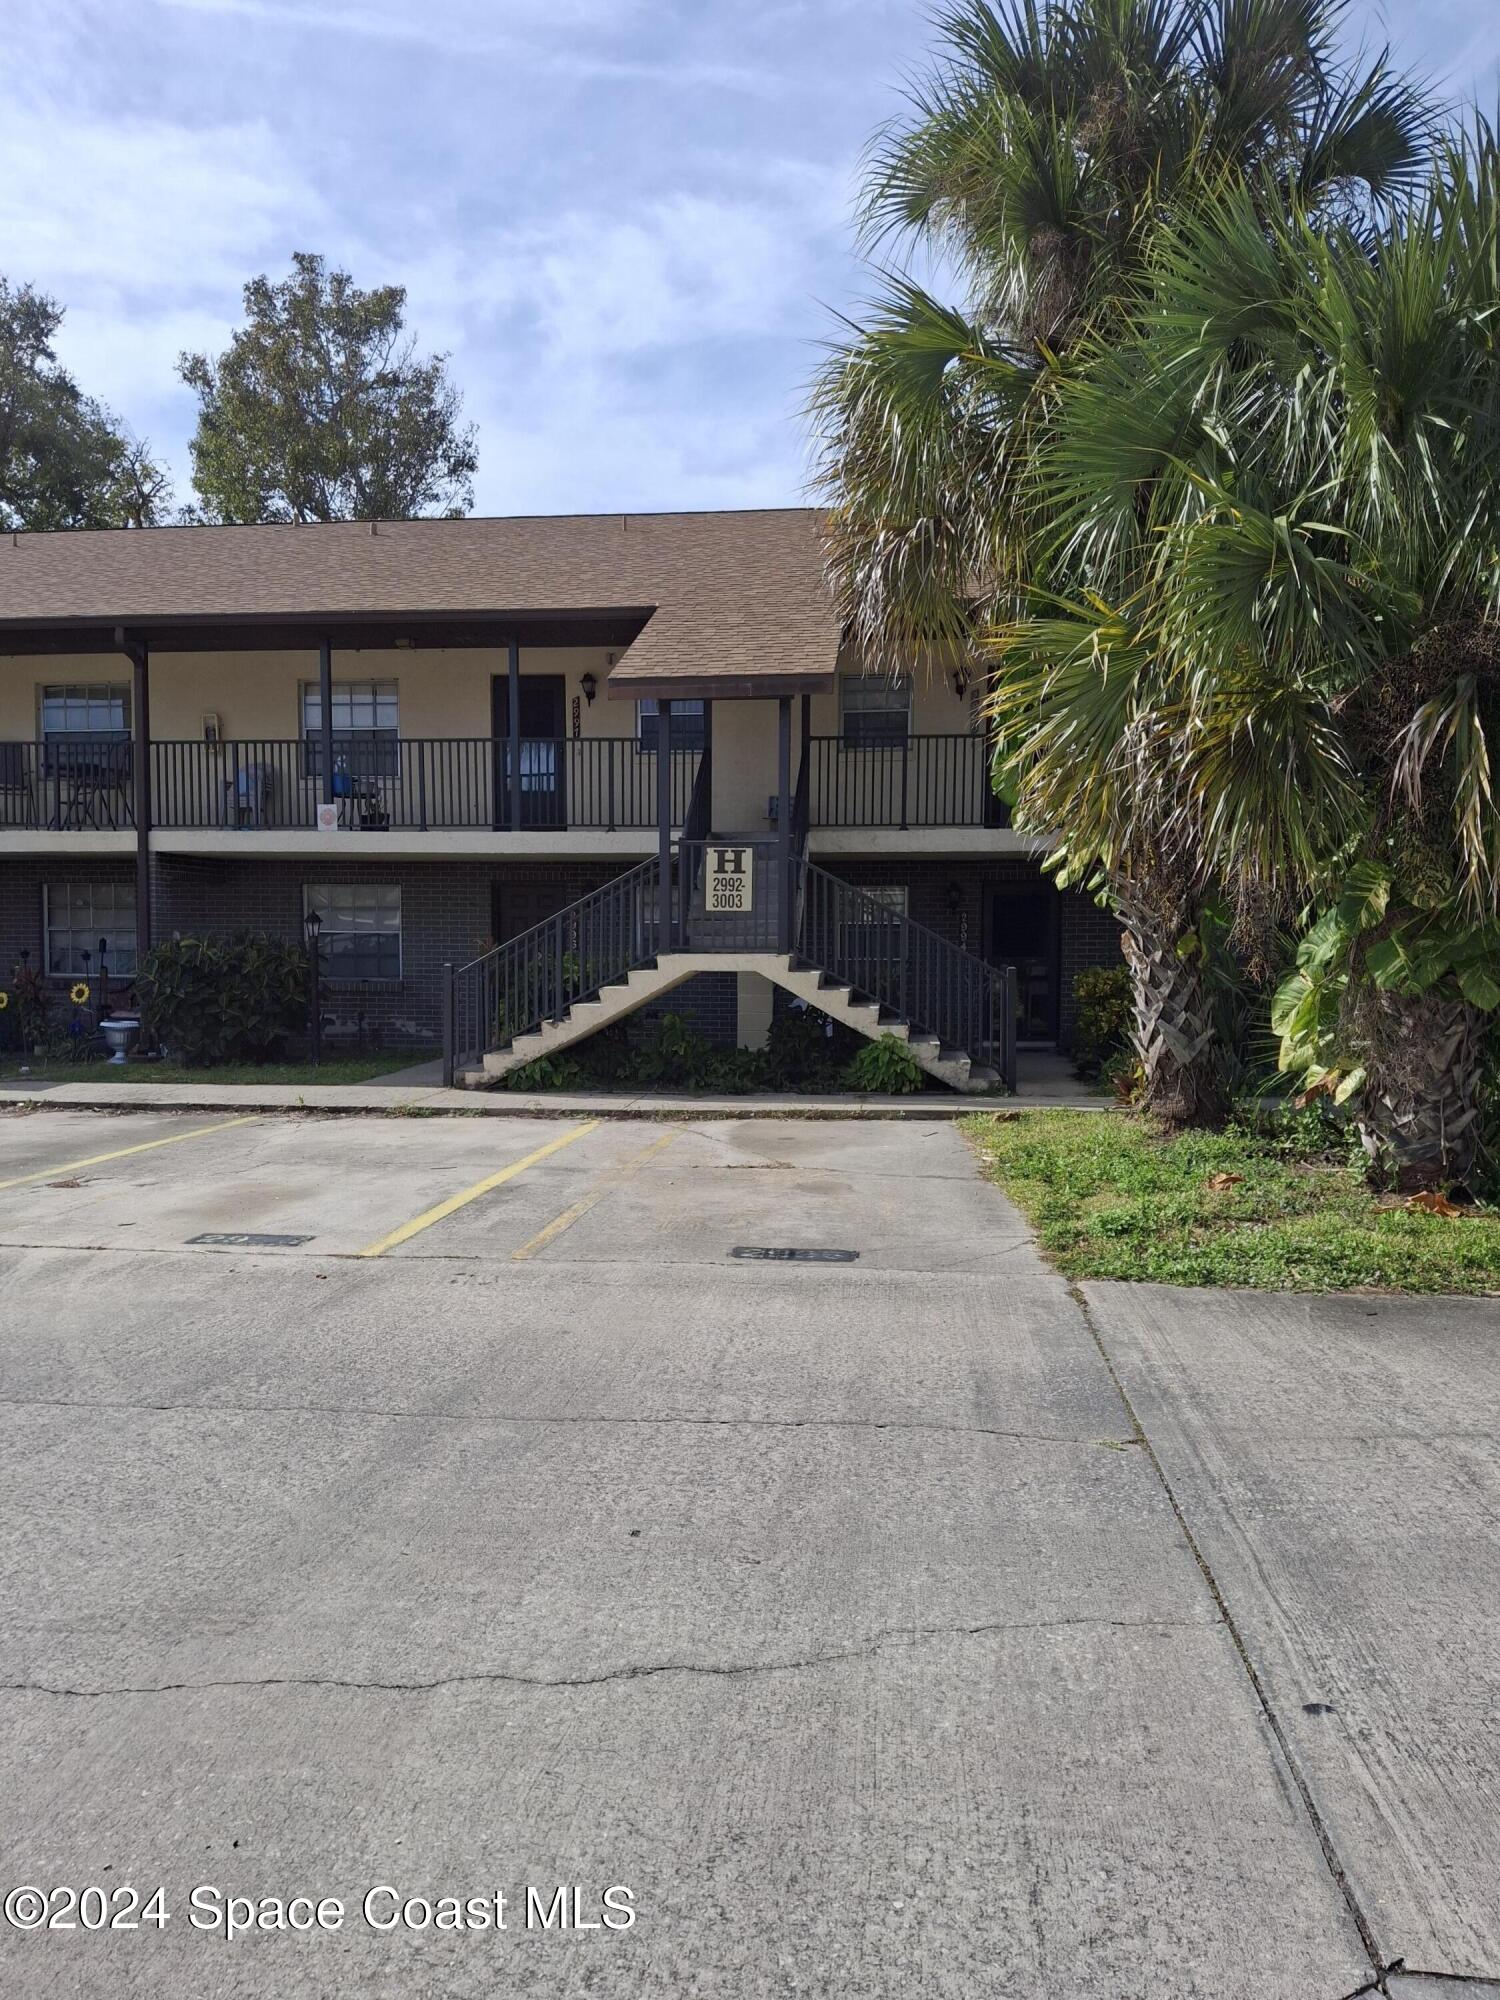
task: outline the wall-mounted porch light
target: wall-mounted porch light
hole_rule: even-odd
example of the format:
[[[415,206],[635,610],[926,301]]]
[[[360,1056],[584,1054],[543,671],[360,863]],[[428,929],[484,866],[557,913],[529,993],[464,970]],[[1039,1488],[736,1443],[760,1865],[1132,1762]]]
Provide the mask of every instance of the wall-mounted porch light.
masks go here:
[[[590,706],[594,702],[598,687],[597,677],[591,672],[586,672],[582,675],[580,684],[586,701]]]
[[[947,907],[951,914],[957,915],[963,907],[964,895],[962,885],[956,881],[951,881],[947,887],[946,894]]]

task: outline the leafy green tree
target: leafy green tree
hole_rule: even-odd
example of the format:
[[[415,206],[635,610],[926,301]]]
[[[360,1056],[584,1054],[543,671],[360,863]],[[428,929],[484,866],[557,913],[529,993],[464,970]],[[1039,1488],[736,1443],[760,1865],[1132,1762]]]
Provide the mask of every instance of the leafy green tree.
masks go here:
[[[1500,1005],[1500,819],[1493,778],[1500,709],[1500,149],[1483,124],[1447,149],[1425,192],[1382,237],[1268,207],[1244,187],[1214,196],[1157,241],[1150,292],[1123,335],[1059,389],[1053,429],[1035,471],[1037,504],[1054,523],[1048,563],[1023,610],[1003,627],[999,707],[1017,742],[1016,771],[1031,812],[1067,811],[1071,840],[1091,853],[1162,834],[1201,854],[1234,898],[1243,929],[1300,908],[1305,935],[1273,1011],[1286,1066],[1352,1104],[1370,1159],[1407,1187],[1467,1176],[1479,1131],[1482,1035]],[[1087,798],[1075,796],[1079,760],[1092,776]]]
[[[14,285],[0,276],[0,529],[38,530],[152,525],[163,518],[171,497],[167,476],[144,443],[135,439],[105,406],[83,393],[70,373],[58,362],[52,342],[65,314],[56,301],[27,284]]]
[[[976,649],[988,622],[1008,614],[1052,532],[1032,489],[1031,468],[1052,417],[1057,386],[1080,357],[1117,331],[1156,229],[1209,186],[1251,180],[1271,210],[1299,201],[1324,216],[1362,220],[1419,179],[1428,155],[1430,116],[1417,90],[1389,71],[1383,55],[1349,66],[1336,55],[1342,0],[958,0],[939,17],[940,59],[916,96],[912,116],[880,136],[871,157],[862,217],[868,247],[928,253],[955,270],[963,301],[947,305],[900,269],[886,275],[866,318],[831,352],[813,395],[824,487],[833,505],[830,566],[851,636],[871,666],[906,666]],[[1212,1117],[1221,1102],[1210,982],[1204,977],[1205,883],[1194,847],[1161,829],[1102,849],[1138,989],[1136,1033],[1148,1107],[1177,1122]],[[1068,832],[1070,797],[1084,798],[1095,778],[1082,745],[1071,793],[1053,793],[1041,832]],[[1090,807],[1116,800],[1107,786]]]
[[[395,285],[360,291],[346,272],[327,269],[321,256],[298,253],[289,278],[276,283],[261,275],[244,287],[245,322],[216,361],[202,354],[180,356],[178,373],[199,398],[198,424],[191,446],[194,484],[206,519],[238,522],[403,519],[434,512],[452,517],[469,511],[476,460],[474,428],[460,424],[461,399],[448,379],[446,355],[419,357],[405,329],[405,290]]]

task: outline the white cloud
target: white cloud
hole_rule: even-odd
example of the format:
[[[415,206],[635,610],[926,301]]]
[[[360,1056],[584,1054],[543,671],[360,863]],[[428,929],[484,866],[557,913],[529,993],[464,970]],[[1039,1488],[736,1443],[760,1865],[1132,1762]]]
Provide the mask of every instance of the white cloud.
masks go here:
[[[269,248],[284,256],[288,233],[313,241],[330,223],[326,204],[298,171],[294,156],[265,119],[194,129],[165,120],[108,119],[57,106],[13,105],[0,125],[0,232],[10,269],[84,299],[109,291],[122,295],[199,294],[239,286]]]

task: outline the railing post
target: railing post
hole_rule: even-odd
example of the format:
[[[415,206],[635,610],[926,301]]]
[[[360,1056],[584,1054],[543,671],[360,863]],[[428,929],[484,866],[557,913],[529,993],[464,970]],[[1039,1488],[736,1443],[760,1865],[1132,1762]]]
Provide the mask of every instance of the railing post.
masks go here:
[[[605,757],[607,774],[607,811],[606,818],[607,830],[611,832],[616,831],[615,772],[615,743],[611,740],[606,740],[602,746]]]
[[[425,740],[418,740],[414,746],[417,762],[419,814],[419,827],[424,833],[427,829],[427,781],[426,754],[428,746]]]
[[[910,743],[910,730],[902,739],[901,752],[900,814],[900,831],[908,830],[909,757]]]
[[[1013,963],[1004,967],[1003,1044],[1001,1070],[1002,1079],[1010,1092],[1015,1093],[1017,1089],[1017,1044],[1018,982],[1017,969]]]
[[[777,826],[778,902],[777,950],[782,953],[791,952],[791,751],[792,707],[790,695],[779,698],[778,719],[778,821]]]
[[[658,929],[658,952],[672,949],[671,918],[672,881],[671,854],[671,706],[669,698],[662,697],[658,701],[656,757],[659,874]]]
[[[456,1032],[455,1010],[456,1000],[455,967],[451,961],[445,961],[442,966],[442,1082],[444,1088],[452,1088],[455,1080]]]
[[[564,920],[560,915],[554,922],[554,1001],[553,1020],[561,1024],[566,1010],[564,1000],[564,947],[565,925]]]

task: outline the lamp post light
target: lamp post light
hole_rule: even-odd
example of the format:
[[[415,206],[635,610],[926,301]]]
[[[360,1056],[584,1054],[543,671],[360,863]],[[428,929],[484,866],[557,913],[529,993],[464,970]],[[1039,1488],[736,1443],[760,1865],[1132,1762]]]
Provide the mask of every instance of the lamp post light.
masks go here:
[[[310,1017],[310,1054],[312,1067],[320,1067],[321,1047],[321,1026],[319,936],[321,928],[321,919],[316,909],[309,909],[304,917],[309,963]]]

